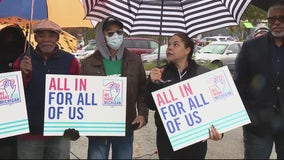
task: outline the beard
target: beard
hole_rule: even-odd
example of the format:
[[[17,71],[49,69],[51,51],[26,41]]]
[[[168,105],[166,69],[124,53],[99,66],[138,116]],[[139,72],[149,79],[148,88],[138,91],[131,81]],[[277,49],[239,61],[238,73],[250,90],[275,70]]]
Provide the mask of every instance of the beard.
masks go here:
[[[56,47],[56,44],[50,43],[41,43],[43,44],[38,44],[38,48],[39,47],[41,52],[44,53],[52,53]]]
[[[283,27],[284,29],[284,24],[280,24],[276,26],[271,26],[271,29],[270,29],[273,36],[274,37],[280,39],[284,39],[284,32]],[[282,29],[279,29],[280,28]]]
[[[275,32],[271,31],[271,32],[273,36],[273,37],[281,39],[284,39],[284,31],[280,32]]]

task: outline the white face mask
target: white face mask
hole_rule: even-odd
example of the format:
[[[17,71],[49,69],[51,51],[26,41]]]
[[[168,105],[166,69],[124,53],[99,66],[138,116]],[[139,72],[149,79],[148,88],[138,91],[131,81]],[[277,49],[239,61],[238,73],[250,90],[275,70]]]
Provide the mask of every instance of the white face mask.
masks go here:
[[[106,37],[107,45],[111,48],[115,50],[119,49],[123,41],[123,35],[119,35],[115,32],[111,37],[107,36]]]

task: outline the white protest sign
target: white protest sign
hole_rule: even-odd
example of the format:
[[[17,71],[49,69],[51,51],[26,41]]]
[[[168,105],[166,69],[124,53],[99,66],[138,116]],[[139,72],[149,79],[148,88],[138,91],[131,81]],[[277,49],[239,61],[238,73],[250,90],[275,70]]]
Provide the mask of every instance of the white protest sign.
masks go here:
[[[0,131],[0,138],[10,137],[13,136],[26,133],[29,133],[29,127],[27,114],[26,105],[22,76],[20,71],[16,71],[12,72],[2,73],[0,75]]]
[[[46,77],[46,89],[45,108],[44,135],[56,136],[57,135],[63,135],[65,129],[72,128],[78,130],[81,136],[125,136],[126,116],[126,77],[89,76],[69,75],[54,75],[48,74]]]
[[[209,138],[209,134],[208,129],[210,129],[211,125],[214,125],[217,130],[222,133],[244,125],[250,123],[250,120],[244,107],[227,66],[225,66],[184,81],[175,84],[154,92],[152,94],[159,113],[169,138],[174,151],[175,151],[205,139]]]

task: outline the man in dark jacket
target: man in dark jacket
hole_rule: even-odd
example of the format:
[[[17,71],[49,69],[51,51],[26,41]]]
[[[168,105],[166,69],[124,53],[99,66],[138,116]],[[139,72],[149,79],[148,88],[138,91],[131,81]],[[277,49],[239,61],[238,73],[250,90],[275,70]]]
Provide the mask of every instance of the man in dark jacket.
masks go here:
[[[117,20],[111,17],[109,17],[102,21],[96,33],[97,51],[82,61],[81,66],[81,74],[85,75],[104,76],[116,76],[127,77],[127,83],[126,126],[126,137],[89,137],[88,159],[108,159],[110,144],[112,147],[112,159],[132,159],[133,151],[133,131],[138,128],[141,128],[146,125],[148,117],[148,109],[145,105],[143,96],[146,77],[144,68],[140,58],[135,53],[130,53],[124,48],[123,41],[123,24]]]
[[[10,72],[13,71],[13,64],[18,57],[19,57],[22,52],[24,52],[25,44],[25,37],[20,27],[16,25],[12,25],[10,26],[4,27],[0,32],[0,73]],[[14,137],[11,137],[0,139],[0,159],[17,159],[17,141],[16,136],[12,136]]]
[[[79,67],[79,63],[75,57],[71,54],[59,49],[57,44],[61,30],[60,26],[49,20],[40,20],[33,28],[35,39],[37,43],[36,49],[29,52],[29,54],[23,55],[18,58],[14,66],[14,70],[21,70],[25,89],[25,94],[29,124],[30,129],[30,133],[21,135],[18,136],[18,159],[69,159],[70,151],[70,141],[62,136],[55,136],[51,137],[43,136],[44,113],[45,95],[45,78],[46,74],[67,74],[78,75],[80,70]]]
[[[272,149],[274,142],[278,159],[284,159],[284,69],[284,1],[280,1],[273,5],[269,8],[267,16],[269,31],[266,35],[244,42],[243,46],[236,60],[236,71],[234,76],[235,82],[243,102],[251,119],[251,123],[243,127],[243,131],[245,146],[245,152],[244,159],[269,159]]]

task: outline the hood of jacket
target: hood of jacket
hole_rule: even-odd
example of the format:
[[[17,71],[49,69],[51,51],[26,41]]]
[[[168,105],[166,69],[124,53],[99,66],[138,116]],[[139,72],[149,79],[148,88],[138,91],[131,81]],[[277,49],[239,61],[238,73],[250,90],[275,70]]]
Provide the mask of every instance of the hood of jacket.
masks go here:
[[[118,50],[116,52],[115,56],[113,57],[110,52],[107,45],[106,40],[103,33],[103,26],[106,21],[106,19],[105,19],[99,24],[98,28],[96,32],[96,45],[98,50],[99,50],[103,57],[107,59],[112,61],[116,61],[122,59],[123,53],[125,47],[124,46],[124,41]]]

